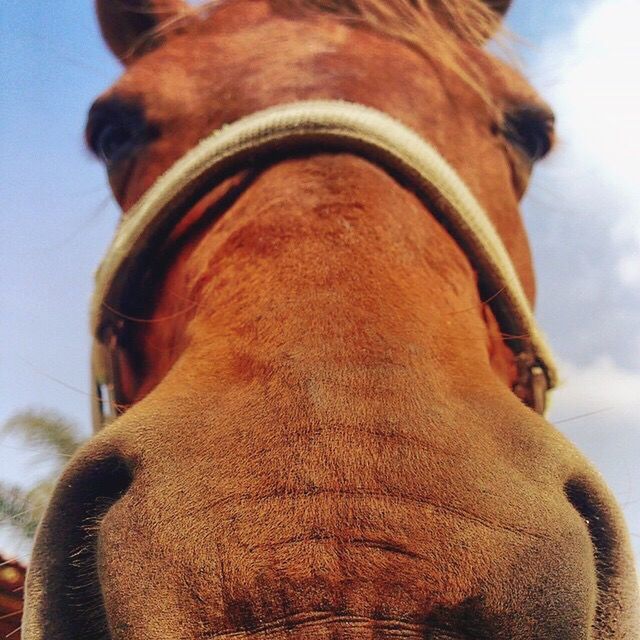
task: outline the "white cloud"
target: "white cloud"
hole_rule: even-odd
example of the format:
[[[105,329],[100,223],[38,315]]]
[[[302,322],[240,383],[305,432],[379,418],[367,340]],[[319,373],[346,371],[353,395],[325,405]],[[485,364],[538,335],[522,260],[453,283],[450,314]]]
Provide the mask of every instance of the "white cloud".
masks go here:
[[[640,287],[640,254],[629,254],[623,256],[619,259],[617,267],[618,271],[618,275],[622,283],[630,287]]]
[[[573,175],[578,188],[584,190],[587,199],[599,201],[599,214],[608,218],[609,240],[619,256],[616,272],[620,284],[636,288],[640,282],[640,118],[640,47],[636,28],[640,21],[640,2],[636,0],[597,0],[584,7],[573,31],[547,44],[534,65],[533,75],[542,79],[546,95],[558,114],[560,144],[553,166]],[[603,184],[608,185],[607,194],[600,190]]]
[[[551,421],[565,422],[587,414],[597,415],[601,413],[607,422],[637,428],[640,432],[640,371],[627,370],[615,364],[610,357],[601,357],[585,367],[580,367],[564,362],[560,367],[562,383],[553,396],[550,417]]]

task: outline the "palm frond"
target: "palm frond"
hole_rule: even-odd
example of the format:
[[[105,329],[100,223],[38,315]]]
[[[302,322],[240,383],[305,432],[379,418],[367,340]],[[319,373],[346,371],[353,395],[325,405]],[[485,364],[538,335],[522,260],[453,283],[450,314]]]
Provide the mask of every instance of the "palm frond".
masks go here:
[[[48,461],[57,461],[61,467],[73,454],[83,442],[79,434],[80,430],[73,422],[52,411],[42,411],[28,410],[17,414],[6,421],[2,428],[3,433],[17,435],[47,455]]]
[[[34,506],[31,500],[28,492],[18,487],[10,485],[4,483],[0,483],[0,525],[8,525],[16,529],[27,538],[33,538],[42,514],[40,510],[34,510]]]

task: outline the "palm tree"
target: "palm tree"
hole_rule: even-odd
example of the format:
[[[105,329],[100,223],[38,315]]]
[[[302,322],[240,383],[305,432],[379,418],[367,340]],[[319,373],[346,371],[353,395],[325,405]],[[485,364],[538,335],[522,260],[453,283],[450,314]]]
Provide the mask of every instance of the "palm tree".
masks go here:
[[[46,465],[47,473],[26,489],[0,482],[0,525],[9,525],[28,541],[33,539],[38,524],[45,510],[57,478],[68,460],[83,442],[78,426],[71,421],[52,411],[40,411],[28,410],[12,417],[2,426],[1,433],[19,435],[27,445],[40,453],[36,461],[42,466]]]

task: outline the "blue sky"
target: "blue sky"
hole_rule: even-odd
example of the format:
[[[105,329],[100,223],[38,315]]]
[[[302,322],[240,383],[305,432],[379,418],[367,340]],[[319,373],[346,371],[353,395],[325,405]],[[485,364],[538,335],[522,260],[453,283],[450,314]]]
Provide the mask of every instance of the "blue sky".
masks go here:
[[[640,20],[637,0],[517,0],[509,18],[509,27],[530,44],[517,46],[523,64],[534,83],[558,110],[561,141],[557,153],[540,168],[523,206],[537,261],[540,297],[538,315],[563,365],[565,385],[555,396],[551,417],[601,469],[624,507],[640,555],[640,299],[640,190],[637,184],[639,134],[636,114],[640,111],[638,85],[629,83],[632,67],[640,68],[640,52],[627,28]],[[0,225],[0,422],[25,407],[53,408],[69,416],[89,433],[88,308],[93,272],[113,232],[118,212],[111,199],[102,168],[83,148],[82,130],[88,106],[117,76],[120,69],[101,43],[90,1],[68,0],[44,11],[40,0],[2,0],[0,7],[0,198],[3,208]],[[37,474],[32,457],[18,441],[4,437],[0,443],[0,479],[22,484]],[[0,543],[7,552],[12,543],[4,534]]]

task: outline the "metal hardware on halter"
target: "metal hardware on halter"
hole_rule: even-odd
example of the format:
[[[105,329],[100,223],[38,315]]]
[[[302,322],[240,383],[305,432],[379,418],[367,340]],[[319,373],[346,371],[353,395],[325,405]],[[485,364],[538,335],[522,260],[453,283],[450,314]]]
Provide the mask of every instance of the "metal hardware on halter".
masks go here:
[[[249,162],[269,159],[272,154],[316,147],[323,151],[343,151],[359,155],[402,178],[461,246],[475,269],[484,291],[500,291],[489,303],[503,332],[509,335],[527,337],[511,341],[510,346],[517,359],[518,377],[513,391],[527,404],[540,413],[544,413],[546,392],[555,386],[557,375],[552,354],[537,326],[517,273],[509,255],[487,214],[457,173],[434,147],[409,128],[382,112],[363,105],[334,100],[299,102],[277,106],[258,112],[225,126],[204,139],[161,176],[126,215],[96,275],[96,289],[92,300],[91,319],[94,341],[93,368],[94,386],[100,390],[94,402],[94,427],[98,429],[118,414],[118,396],[117,329],[110,309],[122,309],[143,258],[158,239],[166,236],[189,208],[207,193],[215,182],[230,171],[239,170]]]
[[[517,379],[513,389],[514,393],[526,404],[538,413],[543,414],[546,408],[546,395],[549,390],[549,384],[547,375],[541,365],[534,360],[530,352],[522,352],[516,357],[517,375]]]
[[[91,357],[92,361],[93,387],[92,402],[92,416],[94,425],[99,424],[105,425],[112,421],[118,416],[117,381],[119,379],[118,368],[115,357],[115,352],[117,348],[117,335],[115,326],[107,326],[100,341],[95,339]],[[102,372],[101,376],[97,372]]]

